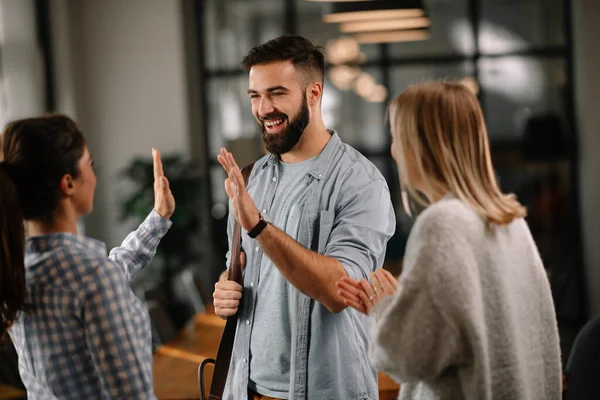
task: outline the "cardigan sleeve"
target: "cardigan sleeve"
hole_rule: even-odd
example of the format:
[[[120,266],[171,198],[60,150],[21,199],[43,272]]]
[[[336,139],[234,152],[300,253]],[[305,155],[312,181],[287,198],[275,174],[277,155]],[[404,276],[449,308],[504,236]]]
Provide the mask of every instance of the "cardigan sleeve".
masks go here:
[[[370,359],[375,367],[404,383],[433,379],[443,373],[447,368],[460,362],[465,350],[455,316],[456,307],[452,307],[452,302],[460,301],[460,294],[452,287],[454,278],[449,278],[450,274],[456,273],[457,263],[461,262],[461,252],[464,247],[462,240],[438,225],[435,218],[429,218],[414,227],[415,235],[409,243],[404,271],[399,282],[399,287],[394,295],[383,299],[371,311],[371,315],[374,320],[369,352]]]

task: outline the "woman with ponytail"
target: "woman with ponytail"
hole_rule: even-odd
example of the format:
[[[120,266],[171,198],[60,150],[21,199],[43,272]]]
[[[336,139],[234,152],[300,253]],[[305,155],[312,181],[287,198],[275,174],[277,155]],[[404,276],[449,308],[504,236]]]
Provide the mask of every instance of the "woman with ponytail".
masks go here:
[[[18,355],[19,371],[30,399],[154,399],[152,383],[152,359],[150,322],[146,308],[130,289],[129,280],[151,260],[158,244],[169,228],[175,202],[163,172],[159,153],[153,149],[155,205],[146,220],[107,256],[105,244],[77,234],[78,219],[92,211],[96,183],[93,162],[85,140],[75,122],[65,116],[53,115],[19,120],[7,124],[0,138],[0,270],[0,329],[9,333]],[[28,235],[25,241],[23,222]]]
[[[24,259],[25,245],[24,222],[15,186],[10,175],[10,167],[8,163],[0,160],[0,283],[0,340],[2,339],[19,314],[25,309],[26,289]]]

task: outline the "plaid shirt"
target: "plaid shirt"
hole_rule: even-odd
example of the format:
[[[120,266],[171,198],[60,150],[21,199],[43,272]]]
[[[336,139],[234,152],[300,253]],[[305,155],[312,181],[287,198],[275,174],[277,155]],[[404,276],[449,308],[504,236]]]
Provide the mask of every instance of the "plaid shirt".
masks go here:
[[[19,356],[19,372],[31,399],[153,399],[151,332],[149,316],[144,304],[134,295],[129,286],[129,280],[152,259],[160,240],[172,223],[163,219],[153,210],[140,227],[126,238],[121,247],[113,249],[107,259],[105,245],[95,240],[67,233],[50,234],[28,238],[25,257],[29,300],[35,309],[31,314],[22,314],[9,332]]]

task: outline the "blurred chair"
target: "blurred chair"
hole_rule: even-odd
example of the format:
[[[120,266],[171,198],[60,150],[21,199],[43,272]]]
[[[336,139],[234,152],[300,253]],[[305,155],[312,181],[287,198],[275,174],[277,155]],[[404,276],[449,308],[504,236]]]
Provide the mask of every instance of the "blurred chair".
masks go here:
[[[181,288],[183,289],[186,302],[193,308],[194,313],[204,312],[206,308],[204,300],[199,287],[200,282],[196,280],[195,276],[191,268],[187,268],[177,275],[177,279],[179,282]]]
[[[597,316],[586,323],[577,335],[569,356],[565,372],[566,380],[566,387],[563,398],[565,400],[596,400],[600,399],[600,384],[598,381],[600,378],[600,316]]]

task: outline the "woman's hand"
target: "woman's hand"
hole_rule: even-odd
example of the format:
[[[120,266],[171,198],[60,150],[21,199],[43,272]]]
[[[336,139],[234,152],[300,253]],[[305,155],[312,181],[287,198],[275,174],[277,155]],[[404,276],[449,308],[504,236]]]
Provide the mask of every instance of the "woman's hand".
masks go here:
[[[335,285],[339,288],[338,293],[344,300],[344,304],[357,310],[362,313],[369,315],[370,310],[384,297],[392,295],[396,292],[398,285],[396,278],[386,270],[380,268],[375,272],[370,274],[371,280],[370,284],[365,278],[360,281],[355,280],[348,277],[344,277]]]
[[[154,189],[155,201],[154,208],[159,215],[165,219],[170,219],[175,209],[175,199],[170,189],[168,180],[164,175],[160,152],[156,149],[152,149],[154,172]]]

